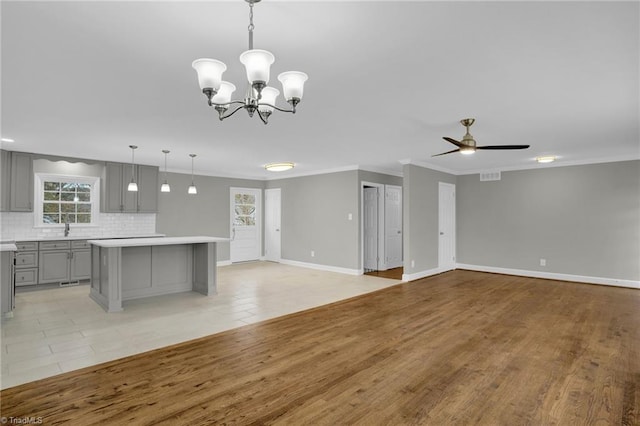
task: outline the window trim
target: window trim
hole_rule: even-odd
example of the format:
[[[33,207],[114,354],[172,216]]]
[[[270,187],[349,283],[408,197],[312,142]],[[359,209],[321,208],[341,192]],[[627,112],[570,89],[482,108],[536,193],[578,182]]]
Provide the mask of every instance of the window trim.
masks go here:
[[[88,227],[99,227],[100,199],[100,178],[95,176],[85,176],[45,173],[35,173],[34,186],[34,228],[64,228],[65,224],[47,224],[43,223],[43,203],[44,181],[62,181],[83,183],[91,185],[91,217],[92,221],[89,223],[73,223],[73,228]]]

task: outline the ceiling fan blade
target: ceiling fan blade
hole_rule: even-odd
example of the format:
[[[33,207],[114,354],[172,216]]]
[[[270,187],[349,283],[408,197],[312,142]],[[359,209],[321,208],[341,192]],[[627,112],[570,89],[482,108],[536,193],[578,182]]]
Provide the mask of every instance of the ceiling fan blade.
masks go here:
[[[464,146],[465,145],[456,140],[449,137],[443,137],[443,139],[459,147],[459,148]]]
[[[526,149],[530,147],[530,145],[496,145],[494,146],[477,146],[476,149],[493,150],[509,150],[522,149]]]
[[[456,152],[460,151],[458,150],[460,149],[456,149],[451,151],[438,154],[431,156],[434,157],[444,155]]]

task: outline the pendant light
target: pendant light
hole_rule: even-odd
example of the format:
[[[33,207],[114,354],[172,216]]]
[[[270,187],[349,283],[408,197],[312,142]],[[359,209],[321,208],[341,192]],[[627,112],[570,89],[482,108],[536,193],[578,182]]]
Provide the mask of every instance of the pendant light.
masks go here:
[[[131,192],[137,192],[138,190],[138,186],[136,182],[135,181],[134,175],[135,171],[134,159],[134,155],[135,149],[139,148],[135,145],[129,145],[132,151],[132,155],[131,170],[132,170],[131,179],[130,183],[128,185],[127,190]]]
[[[188,194],[192,194],[193,195],[197,194],[197,189],[194,183],[194,159],[196,156],[196,154],[188,154],[191,158],[192,166],[192,175],[191,184],[188,189]]]
[[[167,154],[171,151],[167,150],[162,150],[163,153],[165,158],[164,159],[164,183],[162,183],[161,188],[160,187],[161,192],[170,192],[170,185],[168,184],[167,177]]]

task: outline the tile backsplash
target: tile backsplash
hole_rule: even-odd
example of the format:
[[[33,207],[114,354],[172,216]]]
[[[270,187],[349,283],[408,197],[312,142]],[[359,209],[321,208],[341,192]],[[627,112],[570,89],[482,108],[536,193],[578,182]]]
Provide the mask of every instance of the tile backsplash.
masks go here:
[[[70,237],[89,237],[93,238],[104,237],[115,237],[155,234],[156,230],[156,213],[147,214],[109,213],[100,213],[99,220],[99,226],[84,227],[70,224]],[[34,213],[3,212],[0,215],[0,240],[22,240],[64,237],[64,227],[46,228],[34,228]]]

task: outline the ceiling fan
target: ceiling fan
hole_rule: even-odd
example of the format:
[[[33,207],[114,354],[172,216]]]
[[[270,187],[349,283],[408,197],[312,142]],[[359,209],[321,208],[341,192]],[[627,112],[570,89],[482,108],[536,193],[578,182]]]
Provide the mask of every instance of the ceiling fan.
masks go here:
[[[461,124],[466,127],[466,132],[461,141],[458,141],[449,137],[443,137],[443,139],[457,146],[458,149],[434,155],[431,157],[439,156],[456,152],[460,152],[462,154],[472,154],[477,150],[504,150],[527,149],[531,145],[502,145],[480,146],[476,146],[476,142],[472,135],[469,132],[469,128],[476,120],[472,118],[468,118],[460,121]]]

